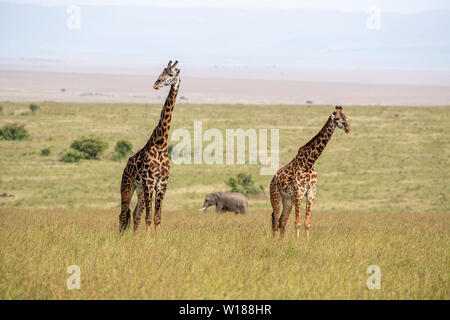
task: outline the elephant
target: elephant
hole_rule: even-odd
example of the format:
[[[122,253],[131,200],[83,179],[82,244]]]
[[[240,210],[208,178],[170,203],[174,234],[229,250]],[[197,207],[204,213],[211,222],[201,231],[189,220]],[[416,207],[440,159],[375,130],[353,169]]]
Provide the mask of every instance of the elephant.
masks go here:
[[[240,213],[243,214],[247,213],[248,209],[248,201],[244,195],[240,193],[236,192],[217,192],[208,194],[205,198],[203,207],[200,211],[206,211],[209,206],[216,205],[216,213],[219,213],[223,211],[230,211],[236,214]]]

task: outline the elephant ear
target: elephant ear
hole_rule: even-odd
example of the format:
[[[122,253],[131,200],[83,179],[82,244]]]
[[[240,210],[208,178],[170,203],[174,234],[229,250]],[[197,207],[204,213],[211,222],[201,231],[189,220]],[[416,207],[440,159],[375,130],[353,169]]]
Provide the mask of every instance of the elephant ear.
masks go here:
[[[212,195],[211,193],[211,197],[216,204],[220,199],[219,195],[217,193],[213,193]]]

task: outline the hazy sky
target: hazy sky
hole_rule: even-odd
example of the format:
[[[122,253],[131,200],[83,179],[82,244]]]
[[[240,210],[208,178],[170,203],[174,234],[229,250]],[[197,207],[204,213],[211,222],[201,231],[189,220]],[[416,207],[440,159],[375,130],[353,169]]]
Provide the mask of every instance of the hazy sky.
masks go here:
[[[271,7],[291,9],[294,8],[309,8],[348,11],[365,11],[369,6],[374,5],[379,6],[381,10],[388,12],[412,13],[417,12],[435,10],[450,10],[450,1],[446,0],[338,0],[301,0],[303,1],[294,0],[193,0],[186,1],[180,0],[0,0],[2,2],[30,3],[44,5],[55,5],[88,4],[92,5],[97,4],[103,4],[142,5],[172,7],[190,7],[194,6],[211,7],[244,8],[252,8]]]
[[[151,63],[173,57],[199,65],[263,66],[269,68],[294,65],[298,68],[345,69],[359,69],[450,70],[450,0],[339,0],[276,0],[219,0],[215,1],[197,0],[188,1],[174,0],[118,0],[0,0],[0,56],[55,59],[59,61],[108,61],[132,62],[143,61]],[[312,10],[292,10],[307,7]],[[68,7],[78,3],[78,8]],[[121,8],[110,4],[122,4]],[[36,6],[30,4],[41,4],[46,6]],[[377,9],[368,12],[369,7]]]

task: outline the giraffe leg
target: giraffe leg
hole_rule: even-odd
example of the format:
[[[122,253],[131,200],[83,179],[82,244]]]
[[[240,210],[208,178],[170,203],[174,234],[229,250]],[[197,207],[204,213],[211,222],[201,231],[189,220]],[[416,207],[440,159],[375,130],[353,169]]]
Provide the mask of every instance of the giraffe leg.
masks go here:
[[[148,200],[148,204],[149,205],[145,204],[145,208],[148,208],[148,210],[146,210],[146,216],[145,220],[146,222],[146,226],[147,234],[151,233],[150,232],[151,225],[153,216],[152,213],[152,209],[153,191],[155,189],[151,188],[150,189],[148,193],[148,196],[145,196],[145,200],[146,199],[144,202]]]
[[[294,225],[296,233],[296,237],[299,238],[301,223],[301,214],[302,196],[297,196],[295,200],[295,223]]]
[[[286,228],[286,224],[288,220],[291,210],[292,210],[293,202],[292,200],[286,197],[284,198],[283,199],[283,211],[279,220],[281,241],[285,240],[284,239],[285,232]]]
[[[137,231],[139,227],[142,214],[143,210],[145,206],[144,197],[144,193],[142,189],[141,188],[138,192],[138,198],[136,206],[133,212],[133,221],[134,229],[135,233]]]
[[[270,197],[272,208],[272,225],[273,237],[277,236],[276,235],[276,231],[278,231],[279,227],[280,206],[280,193],[274,182],[272,182],[270,186]]]
[[[152,180],[148,180],[145,186],[144,187],[144,197],[143,201],[145,206],[146,212],[146,217],[147,233],[149,233],[151,224],[152,214],[152,200],[154,188],[154,184]]]
[[[130,211],[129,206],[133,193],[134,193],[135,187],[131,180],[128,176],[124,174],[122,178],[121,189],[121,212],[119,216],[119,227],[120,233],[122,233],[126,230],[129,225],[130,215]]]
[[[164,198],[167,187],[168,179],[168,177],[165,177],[157,183],[155,197],[155,214],[154,216],[155,230],[158,234],[159,231],[161,220],[162,203]]]
[[[306,232],[307,237],[309,237],[310,231],[310,223],[311,209],[313,202],[315,198],[316,192],[316,187],[314,184],[308,191],[307,198],[307,202],[305,218],[304,224]]]

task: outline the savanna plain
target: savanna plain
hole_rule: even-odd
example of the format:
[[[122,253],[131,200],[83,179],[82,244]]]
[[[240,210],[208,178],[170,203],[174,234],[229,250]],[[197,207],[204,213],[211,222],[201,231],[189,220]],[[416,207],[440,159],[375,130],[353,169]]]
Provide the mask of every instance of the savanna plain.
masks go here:
[[[41,109],[31,113],[28,107],[30,103],[1,102],[0,126],[10,123],[24,124],[31,138],[24,141],[0,141],[0,192],[8,195],[0,198],[0,299],[450,299],[450,107],[417,107],[343,106],[352,128],[349,135],[338,129],[316,164],[318,175],[318,192],[312,211],[310,238],[303,233],[296,239],[291,215],[285,242],[272,241],[269,184],[272,176],[260,175],[260,165],[244,165],[172,164],[168,188],[163,206],[161,233],[146,233],[143,223],[137,235],[130,230],[122,236],[118,236],[118,219],[120,208],[120,180],[127,159],[116,160],[113,147],[119,139],[129,139],[135,152],[145,144],[159,118],[162,105],[128,104],[36,102]],[[184,127],[193,135],[194,121],[202,121],[203,129],[217,128],[225,135],[225,129],[279,129],[280,166],[290,161],[299,148],[320,130],[335,106],[259,105],[197,105],[180,103],[175,106],[171,131]],[[263,185],[264,193],[249,197],[249,213],[245,215],[216,214],[213,207],[205,213],[199,211],[206,193],[229,190],[224,181],[240,172],[250,173],[257,185]],[[67,163],[60,160],[74,139],[95,134],[108,142],[109,148],[98,159]],[[70,264],[80,266],[81,289],[68,291],[66,284]],[[371,290],[367,288],[368,268],[372,264],[380,267],[382,288]],[[43,155],[41,150],[49,148],[51,154]]]

